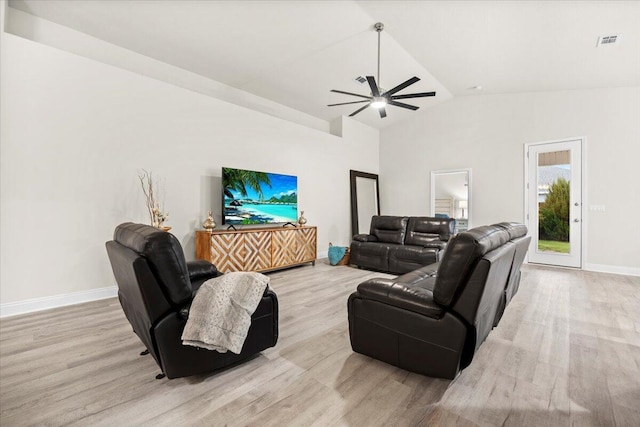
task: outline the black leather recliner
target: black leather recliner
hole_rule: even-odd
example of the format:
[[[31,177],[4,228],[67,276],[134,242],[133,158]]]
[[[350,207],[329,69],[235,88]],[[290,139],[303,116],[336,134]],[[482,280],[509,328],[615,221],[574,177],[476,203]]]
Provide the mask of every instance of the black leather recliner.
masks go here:
[[[181,336],[187,320],[192,300],[201,284],[207,280],[222,274],[211,263],[202,260],[186,262],[180,243],[172,234],[147,225],[126,223],[116,226],[113,240],[105,243],[118,288],[118,296],[124,312],[133,329],[168,378],[175,378],[213,371],[234,364],[276,344],[278,336],[278,301],[275,293],[267,288],[252,318],[252,323],[240,354],[224,353],[182,345]]]
[[[350,262],[360,267],[399,274],[412,271],[419,267],[428,265],[439,261],[455,228],[455,220],[447,218],[386,216],[373,216],[369,234],[354,235],[350,250]]]
[[[502,223],[491,226],[482,226],[459,234],[451,239],[440,263],[420,268],[394,279],[374,278],[361,283],[348,300],[349,333],[353,350],[402,368],[429,376],[454,379],[459,371],[470,364],[476,351],[499,320],[506,306],[517,289],[520,276],[520,269],[530,239],[524,224]]]

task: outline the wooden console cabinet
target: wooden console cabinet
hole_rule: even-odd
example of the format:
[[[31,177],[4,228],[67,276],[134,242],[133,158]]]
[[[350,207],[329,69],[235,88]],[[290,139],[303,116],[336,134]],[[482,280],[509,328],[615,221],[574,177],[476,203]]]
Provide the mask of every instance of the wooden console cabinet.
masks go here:
[[[264,271],[287,267],[310,262],[314,265],[317,257],[317,227],[304,226],[292,228],[258,228],[234,231],[232,230],[196,231],[196,258],[211,261],[221,272],[244,271]]]

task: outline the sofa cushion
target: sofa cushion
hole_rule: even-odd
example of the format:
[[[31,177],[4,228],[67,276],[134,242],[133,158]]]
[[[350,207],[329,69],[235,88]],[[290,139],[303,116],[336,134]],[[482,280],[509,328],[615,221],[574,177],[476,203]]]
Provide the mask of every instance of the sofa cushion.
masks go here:
[[[506,243],[509,239],[509,234],[505,228],[496,226],[482,226],[457,235],[450,241],[439,266],[437,279],[434,289],[434,300],[440,305],[450,306],[461,284],[466,282],[471,271],[482,256],[492,250]]]
[[[405,239],[406,229],[408,218],[406,217],[390,216],[373,216],[372,218],[370,232],[369,234],[375,236],[379,242],[386,243],[403,244]]]
[[[406,245],[424,246],[435,241],[444,242],[448,241],[451,235],[451,225],[454,220],[449,218],[415,217],[410,217],[407,226],[407,234],[405,240]]]

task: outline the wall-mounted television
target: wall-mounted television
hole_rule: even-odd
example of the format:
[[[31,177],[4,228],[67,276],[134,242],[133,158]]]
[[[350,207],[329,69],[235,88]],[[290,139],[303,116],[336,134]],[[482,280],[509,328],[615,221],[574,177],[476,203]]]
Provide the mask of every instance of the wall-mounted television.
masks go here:
[[[297,177],[295,176],[232,168],[222,167],[223,224],[236,225],[273,224],[290,222],[295,223],[298,217],[297,204]]]

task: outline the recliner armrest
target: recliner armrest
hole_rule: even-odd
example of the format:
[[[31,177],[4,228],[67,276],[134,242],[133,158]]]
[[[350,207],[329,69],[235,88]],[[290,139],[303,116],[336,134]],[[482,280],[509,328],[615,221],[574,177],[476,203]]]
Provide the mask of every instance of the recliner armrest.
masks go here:
[[[192,261],[189,261],[186,263],[189,276],[191,280],[203,278],[211,278],[216,277],[222,274],[217,269],[213,264],[205,260],[196,260]]]
[[[191,305],[193,301],[192,300],[182,306],[178,311],[178,315],[184,320],[187,320],[189,316],[190,310]]]
[[[433,292],[425,287],[413,285],[407,285],[397,282],[393,279],[379,278],[372,278],[358,285],[357,290],[358,294],[365,299],[369,299],[425,315],[425,316],[437,319],[441,318],[444,313],[444,308],[433,301]]]
[[[365,242],[377,242],[378,240],[375,236],[367,234],[360,234],[353,236],[353,241]]]

